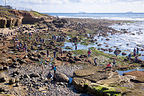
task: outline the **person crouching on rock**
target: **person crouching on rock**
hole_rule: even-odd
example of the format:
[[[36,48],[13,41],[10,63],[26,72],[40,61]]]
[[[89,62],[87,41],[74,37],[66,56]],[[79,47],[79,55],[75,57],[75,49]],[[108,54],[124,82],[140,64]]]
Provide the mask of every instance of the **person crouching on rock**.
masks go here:
[[[106,72],[109,68],[111,71],[112,66],[110,61],[108,65],[107,63],[107,68],[106,66],[105,70]]]

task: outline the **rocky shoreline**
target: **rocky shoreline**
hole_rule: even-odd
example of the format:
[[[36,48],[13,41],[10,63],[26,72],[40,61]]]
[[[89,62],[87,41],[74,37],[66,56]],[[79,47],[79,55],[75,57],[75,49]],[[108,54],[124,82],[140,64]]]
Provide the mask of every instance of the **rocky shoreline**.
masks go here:
[[[92,53],[89,58],[87,54],[87,50],[79,50],[65,51],[63,47],[65,42],[70,42],[76,44],[81,43],[86,45],[95,41],[93,37],[95,35],[104,37],[108,40],[106,36],[110,33],[112,34],[119,33],[123,34],[123,31],[118,31],[107,26],[114,24],[121,24],[127,21],[98,20],[86,19],[74,19],[70,18],[68,19],[52,18],[48,17],[33,24],[22,25],[18,27],[13,27],[9,28],[1,29],[0,50],[0,95],[5,96],[9,95],[12,96],[92,96],[131,96],[142,96],[143,92],[142,91],[143,81],[144,80],[139,77],[143,76],[143,72],[138,76],[134,74],[128,73],[133,76],[121,76],[115,71],[118,70],[129,69],[139,67],[144,65],[140,60],[139,63],[135,63],[134,58],[128,59],[124,57],[120,56],[117,57],[113,55],[103,53],[102,51],[98,51],[98,49],[90,48]],[[113,61],[113,58],[116,58],[117,66],[113,67],[111,71],[104,71],[104,69],[108,63]],[[52,76],[56,76],[56,80],[49,80],[47,76],[51,72]],[[95,66],[94,62],[94,58],[98,59],[97,64],[99,66]],[[69,77],[73,78],[72,84],[69,84]],[[53,66],[57,67],[56,73],[54,73]],[[137,92],[138,89],[140,93]]]

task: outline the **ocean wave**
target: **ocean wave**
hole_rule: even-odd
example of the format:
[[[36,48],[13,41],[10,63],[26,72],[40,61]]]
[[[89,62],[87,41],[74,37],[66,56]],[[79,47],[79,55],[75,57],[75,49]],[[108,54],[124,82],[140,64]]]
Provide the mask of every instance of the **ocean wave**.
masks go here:
[[[135,18],[121,17],[93,17],[87,16],[89,17],[80,16],[82,17],[76,16],[59,16],[59,18],[74,18],[87,19],[101,19],[114,20],[124,20],[128,21],[126,20],[135,21],[144,21],[144,18]]]

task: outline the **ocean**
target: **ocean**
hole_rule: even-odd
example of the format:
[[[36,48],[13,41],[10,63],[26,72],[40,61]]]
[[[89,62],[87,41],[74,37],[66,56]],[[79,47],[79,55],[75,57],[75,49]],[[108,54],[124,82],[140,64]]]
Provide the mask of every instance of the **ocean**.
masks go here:
[[[102,19],[117,20],[129,20],[140,21],[144,21],[144,13],[45,13],[50,15],[53,16],[57,16],[61,18],[89,18],[98,19]]]

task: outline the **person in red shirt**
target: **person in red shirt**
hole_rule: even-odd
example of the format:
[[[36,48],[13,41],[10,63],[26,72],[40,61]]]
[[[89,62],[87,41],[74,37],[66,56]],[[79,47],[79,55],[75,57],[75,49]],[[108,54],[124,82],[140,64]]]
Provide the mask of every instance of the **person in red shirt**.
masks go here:
[[[108,65],[107,63],[107,68],[106,66],[105,70],[106,72],[108,68],[109,69],[111,70],[112,66],[110,61]]]

